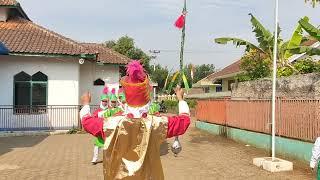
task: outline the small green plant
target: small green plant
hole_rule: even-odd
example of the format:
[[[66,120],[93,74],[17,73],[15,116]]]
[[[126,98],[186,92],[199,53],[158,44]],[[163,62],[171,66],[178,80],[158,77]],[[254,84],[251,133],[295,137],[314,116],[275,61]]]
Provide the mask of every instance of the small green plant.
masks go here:
[[[197,103],[197,101],[192,99],[190,101],[188,98],[187,102],[189,106],[189,108],[191,108],[192,109],[196,107]]]
[[[285,77],[293,75],[294,73],[293,69],[289,67],[281,67],[277,69],[277,76],[280,77]]]
[[[309,57],[307,58],[296,61],[293,65],[293,68],[289,67],[286,67],[278,68],[277,73],[278,76],[281,77],[285,77],[290,76],[296,74],[305,74],[317,72],[320,72],[320,63],[313,60],[313,59]],[[294,67],[294,71],[293,69]]]
[[[67,134],[78,134],[82,132],[82,130],[78,128],[73,127],[72,129],[68,130]]]
[[[299,60],[295,63],[294,64],[294,68],[301,74],[305,74],[315,72],[319,72],[320,67],[318,62],[313,61],[311,58],[307,58],[305,59]]]
[[[169,110],[173,110],[174,108],[178,106],[178,101],[174,100],[168,100],[164,101],[164,103],[165,107]]]
[[[167,100],[163,102],[165,103],[164,104],[167,109],[167,110],[173,112],[171,111],[177,112],[178,110],[178,101],[174,100]],[[190,99],[186,100],[186,101],[188,104],[190,109],[195,108],[197,104],[197,101],[195,100],[188,100]]]

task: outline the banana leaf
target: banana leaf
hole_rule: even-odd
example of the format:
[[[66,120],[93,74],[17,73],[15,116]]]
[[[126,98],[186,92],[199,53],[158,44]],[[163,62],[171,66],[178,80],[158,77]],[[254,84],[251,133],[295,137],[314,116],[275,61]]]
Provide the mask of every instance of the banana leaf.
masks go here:
[[[301,43],[303,38],[303,32],[302,28],[300,24],[298,24],[295,30],[292,35],[290,40],[287,46],[287,49],[291,49],[291,48],[300,46]],[[290,53],[293,51],[287,50],[286,49],[284,56],[285,59],[291,58],[290,57],[294,54]],[[307,22],[309,21],[309,18],[308,17],[304,17],[303,20]]]
[[[306,55],[312,56],[316,55],[320,55],[320,49],[311,47],[309,46],[302,46],[298,47],[290,49],[290,51],[294,54],[299,54],[306,53]]]
[[[251,16],[251,20],[250,20],[252,24],[253,28],[253,32],[254,32],[260,47],[265,50],[269,48],[272,43],[273,39],[273,37],[272,33],[265,28],[251,13],[249,15]],[[280,31],[279,32],[280,34]]]
[[[251,49],[255,49],[263,53],[265,53],[264,51],[255,45],[245,40],[244,40],[237,38],[225,37],[221,37],[223,38],[217,38],[213,41],[215,41],[215,43],[220,44],[227,44],[229,41],[234,42],[232,43],[238,47],[241,46],[246,46],[246,51],[249,51]]]
[[[299,20],[299,23],[304,30],[311,36],[318,40],[319,42],[320,40],[320,29],[317,28],[304,19],[300,19],[302,20]]]

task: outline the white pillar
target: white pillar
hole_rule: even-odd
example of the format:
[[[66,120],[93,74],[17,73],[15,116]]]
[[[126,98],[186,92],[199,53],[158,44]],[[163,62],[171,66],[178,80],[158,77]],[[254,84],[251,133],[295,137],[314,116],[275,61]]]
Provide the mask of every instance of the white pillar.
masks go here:
[[[274,23],[275,27],[274,33],[275,32],[274,36],[274,40],[273,59],[273,71],[272,90],[272,161],[276,160],[275,159],[275,135],[276,131],[275,120],[276,102],[276,87],[277,63],[277,50],[278,42],[277,44],[278,34],[278,0],[275,0],[275,19]]]

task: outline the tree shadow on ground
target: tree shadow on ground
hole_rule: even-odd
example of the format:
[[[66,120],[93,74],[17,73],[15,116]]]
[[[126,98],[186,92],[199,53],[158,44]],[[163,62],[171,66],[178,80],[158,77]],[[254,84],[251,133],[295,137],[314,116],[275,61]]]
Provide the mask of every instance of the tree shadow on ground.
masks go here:
[[[240,144],[238,143],[237,143],[231,139],[229,139],[224,136],[218,135],[214,135],[209,133],[205,131],[194,128],[192,128],[190,132],[190,136],[191,138],[190,143],[197,144],[210,144],[214,145],[214,144],[218,145],[227,146],[236,146]]]
[[[169,143],[166,141],[162,143],[160,147],[160,156],[163,156],[168,154],[169,152]]]
[[[221,138],[223,137],[213,135],[204,131],[193,128],[192,128],[190,132],[190,136],[191,138],[190,142],[193,143],[198,144],[202,144],[207,143],[214,144],[218,142],[221,142]]]
[[[49,136],[23,136],[19,137],[0,137],[0,156],[4,155],[4,154],[12,151],[13,149],[18,148],[32,147],[38,144],[48,137]]]

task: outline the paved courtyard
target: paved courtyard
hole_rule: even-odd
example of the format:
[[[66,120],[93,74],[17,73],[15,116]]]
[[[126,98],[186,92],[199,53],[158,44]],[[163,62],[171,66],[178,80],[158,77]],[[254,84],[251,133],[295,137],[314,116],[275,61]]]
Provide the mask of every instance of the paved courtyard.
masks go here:
[[[271,174],[252,165],[252,158],[257,157],[267,156],[266,152],[220,137],[211,135],[191,127],[189,131],[185,136],[181,137],[183,150],[179,156],[175,158],[169,149],[172,140],[170,140],[161,147],[162,160],[165,174],[167,180],[201,180],[230,179],[234,180],[241,179],[247,179],[258,180],[262,179],[279,180],[286,179],[295,180],[313,179],[315,176],[308,171],[307,166],[295,162],[293,172]],[[44,179],[61,180],[83,180],[87,179],[92,180],[96,180],[103,179],[102,174],[102,165],[101,163],[94,166],[90,164],[93,147],[91,136],[83,134],[77,135],[32,136],[20,137],[12,137],[0,138],[0,179],[17,180],[27,180],[31,179],[40,180]]]

